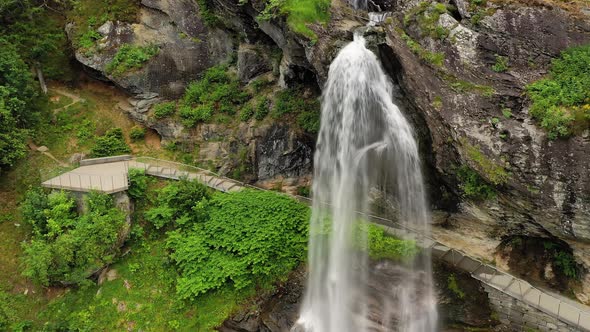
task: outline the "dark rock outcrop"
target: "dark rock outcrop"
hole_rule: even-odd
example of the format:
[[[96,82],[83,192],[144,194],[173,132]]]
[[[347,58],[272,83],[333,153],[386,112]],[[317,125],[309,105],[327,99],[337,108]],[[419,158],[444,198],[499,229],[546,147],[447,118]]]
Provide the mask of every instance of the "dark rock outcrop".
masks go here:
[[[200,18],[198,6],[193,1],[171,0],[161,1],[143,0],[139,15],[139,22],[135,24],[120,22],[107,22],[97,30],[103,37],[93,51],[76,50],[75,55],[77,60],[87,67],[98,73],[133,95],[154,94],[164,97],[172,98],[182,94],[187,83],[198,78],[204,70],[216,64],[229,61],[235,47],[233,37],[227,32],[220,29],[207,27]],[[130,44],[138,46],[155,45],[159,47],[159,53],[145,64],[142,68],[117,75],[107,73],[106,68],[123,44]],[[69,23],[67,30],[70,34],[76,27]]]

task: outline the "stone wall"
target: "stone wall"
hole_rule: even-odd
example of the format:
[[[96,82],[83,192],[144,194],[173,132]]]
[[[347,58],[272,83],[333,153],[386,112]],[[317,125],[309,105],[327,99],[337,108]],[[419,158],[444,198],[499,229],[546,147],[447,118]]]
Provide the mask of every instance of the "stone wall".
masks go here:
[[[484,284],[484,288],[488,295],[490,303],[493,309],[498,315],[498,319],[502,325],[509,327],[512,331],[524,331],[528,332],[539,331],[558,331],[562,332],[583,331],[558,320],[553,316],[547,314],[496,289]]]

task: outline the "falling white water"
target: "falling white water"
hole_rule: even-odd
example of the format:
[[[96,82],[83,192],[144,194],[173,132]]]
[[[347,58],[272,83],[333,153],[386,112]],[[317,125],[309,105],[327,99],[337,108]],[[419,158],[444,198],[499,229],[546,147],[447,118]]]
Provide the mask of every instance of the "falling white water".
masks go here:
[[[356,212],[368,212],[370,188],[394,187],[399,221],[428,233],[429,214],[427,209],[417,144],[411,127],[392,99],[393,87],[374,53],[367,49],[363,36],[355,35],[355,40],[343,48],[330,66],[328,79],[323,94],[321,125],[315,157],[312,215],[309,246],[309,278],[299,320],[293,329],[311,332],[360,332],[376,328],[381,331],[430,332],[435,331],[437,317],[431,279],[430,258],[427,252],[416,261],[399,284],[388,287],[390,294],[382,294],[380,309],[382,317],[375,319],[368,305],[367,288],[368,269],[366,253],[360,253],[353,243],[353,237],[358,237],[360,216]]]

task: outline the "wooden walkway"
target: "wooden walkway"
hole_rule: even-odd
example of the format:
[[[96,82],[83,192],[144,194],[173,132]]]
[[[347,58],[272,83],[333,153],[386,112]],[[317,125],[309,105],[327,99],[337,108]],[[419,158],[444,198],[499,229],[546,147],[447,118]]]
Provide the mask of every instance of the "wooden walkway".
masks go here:
[[[474,278],[491,287],[517,300],[525,303],[567,324],[575,331],[590,331],[590,308],[555,294],[539,289],[527,282],[471,257],[464,252],[448,247],[434,239],[423,236],[421,231],[399,225],[394,221],[371,215],[363,215],[366,219],[383,227],[387,233],[403,238],[415,239],[420,247],[430,250],[433,257],[447,262],[471,274]],[[134,168],[144,170],[146,174],[162,178],[178,180],[182,178],[195,179],[211,188],[224,192],[238,191],[248,187],[259,189],[231,179],[226,178],[207,170],[174,162],[145,157],[118,156],[113,157],[83,160],[80,167],[44,182],[41,185],[48,188],[85,192],[95,190],[107,193],[114,193],[128,190],[128,170]],[[311,204],[311,199],[297,196],[296,199],[307,204]]]

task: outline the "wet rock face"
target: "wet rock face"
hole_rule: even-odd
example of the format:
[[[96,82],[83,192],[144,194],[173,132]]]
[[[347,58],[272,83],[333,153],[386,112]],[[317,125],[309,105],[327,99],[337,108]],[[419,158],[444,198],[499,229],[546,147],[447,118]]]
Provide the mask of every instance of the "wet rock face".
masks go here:
[[[441,327],[444,331],[446,326],[460,325],[472,327],[489,327],[497,323],[490,317],[491,311],[487,296],[479,282],[462,273],[455,271],[448,266],[436,265],[435,271]],[[306,272],[301,268],[291,274],[287,282],[278,286],[274,293],[266,294],[257,300],[256,309],[243,311],[226,320],[218,330],[222,332],[249,332],[264,331],[279,332],[290,331],[297,320],[305,285]],[[368,293],[369,310],[368,315],[372,330],[382,330],[381,320],[383,316],[383,294],[395,293],[395,286],[402,284],[404,279],[412,277],[410,272],[388,261],[371,262]],[[460,287],[454,291],[462,291],[466,294],[464,298],[460,298],[448,288],[448,279],[451,274]],[[393,329],[397,320],[396,312],[389,318]]]
[[[91,53],[86,53],[79,50],[75,52],[76,59],[87,67],[105,77],[133,95],[152,93],[169,98],[176,97],[182,94],[186,85],[199,77],[202,72],[213,65],[229,60],[233,51],[234,43],[230,35],[223,30],[207,28],[200,19],[198,7],[194,2],[177,0],[156,1],[152,0],[143,0],[139,15],[139,22],[135,24],[116,22],[107,22],[97,30],[103,37],[98,43],[97,50]],[[106,72],[106,68],[121,46],[128,43],[136,46],[157,45],[160,52],[141,68],[119,75],[112,75]],[[75,29],[74,25],[69,25],[68,31]]]
[[[259,180],[264,180],[272,178],[278,175],[282,175],[288,177],[301,177],[307,174],[311,173],[314,147],[313,138],[301,136],[297,137],[295,133],[290,133],[288,126],[274,125],[263,135],[256,148],[257,174]]]
[[[582,135],[566,139],[551,141],[537,122],[528,114],[529,102],[524,94],[526,85],[546,74],[550,62],[565,48],[590,42],[590,19],[586,16],[577,16],[557,8],[529,7],[520,4],[499,6],[484,14],[478,24],[473,24],[469,17],[474,15],[474,9],[457,0],[457,12],[440,15],[437,25],[447,30],[449,36],[437,40],[422,30],[416,20],[404,25],[403,12],[390,24],[386,24],[388,50],[380,55],[393,58],[398,65],[394,74],[406,97],[424,117],[432,139],[433,164],[449,187],[457,187],[453,174],[459,165],[470,165],[489,181],[491,175],[482,170],[469,147],[474,147],[480,156],[504,168],[510,175],[505,184],[497,186],[500,196],[497,201],[479,204],[483,211],[498,221],[500,234],[517,233],[542,235],[548,232],[563,239],[590,240],[590,166],[587,161],[590,150],[590,140]],[[412,51],[400,33],[400,29],[425,50],[444,54],[444,61],[441,67],[429,63]],[[497,71],[492,70],[499,55],[506,58],[507,70]],[[409,1],[399,1],[400,8],[411,8],[415,5]]]

